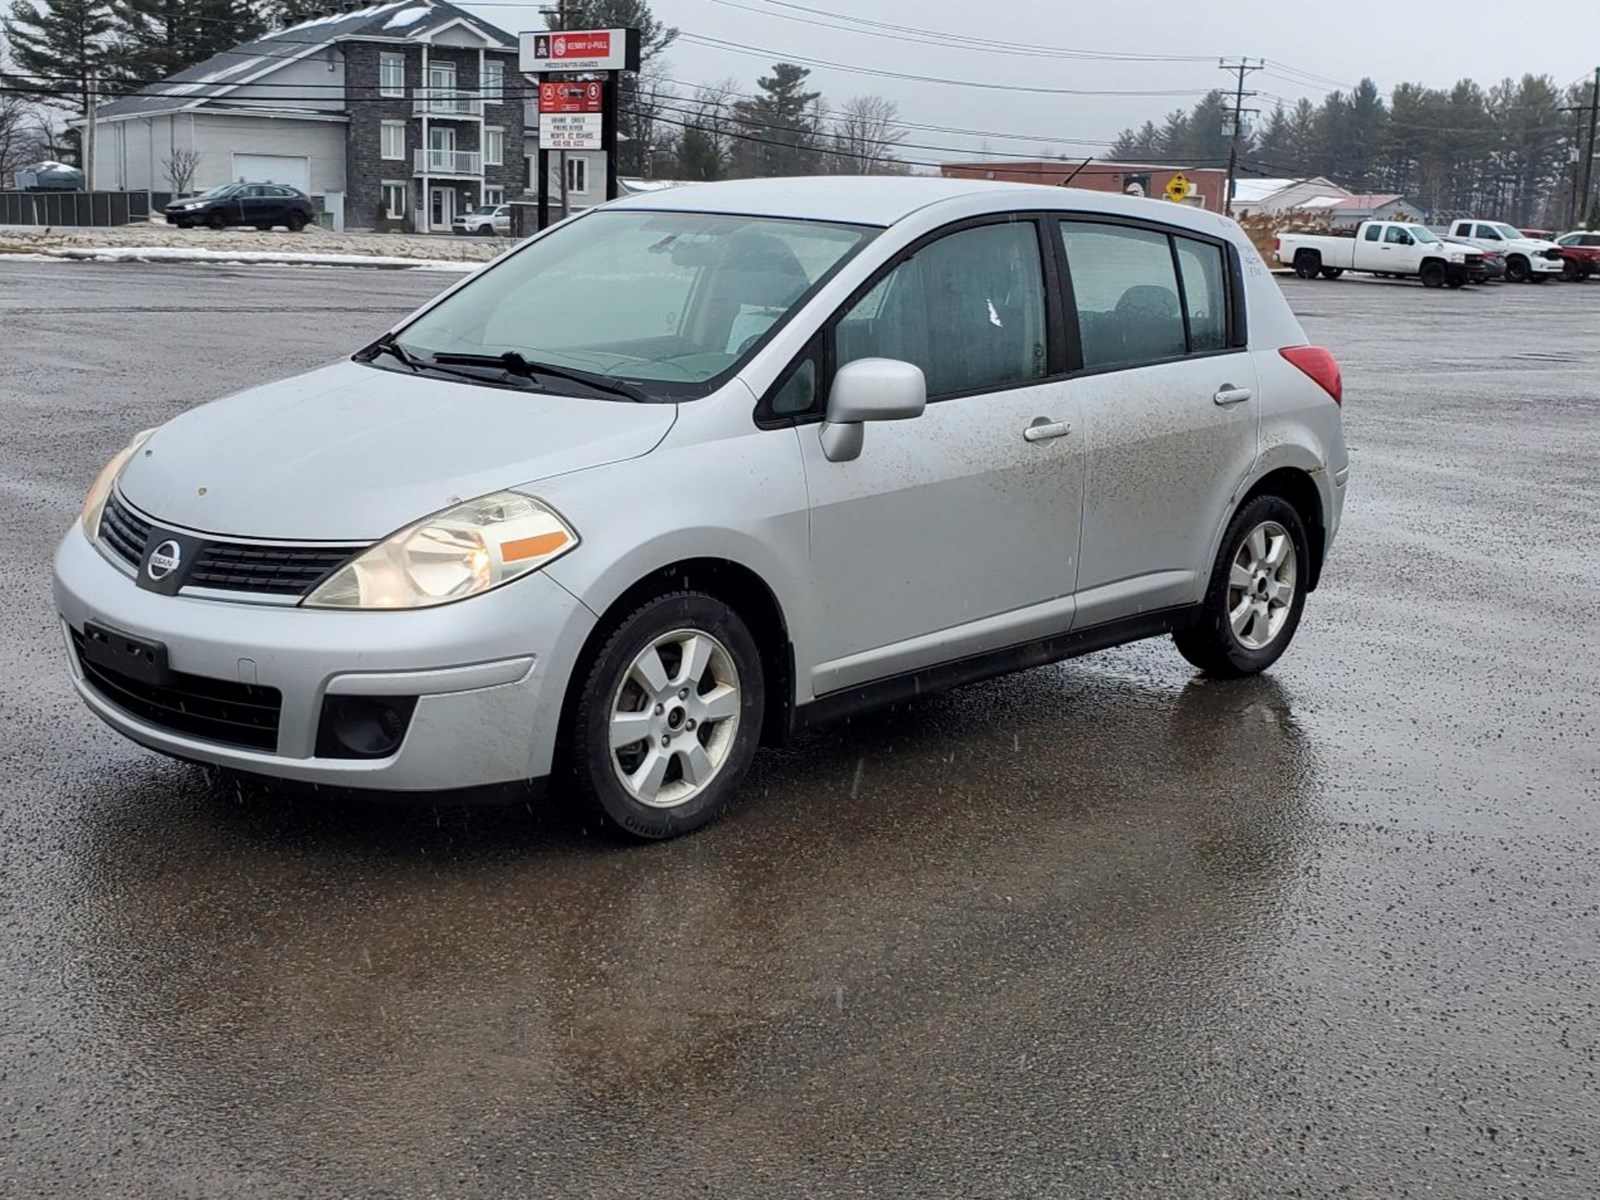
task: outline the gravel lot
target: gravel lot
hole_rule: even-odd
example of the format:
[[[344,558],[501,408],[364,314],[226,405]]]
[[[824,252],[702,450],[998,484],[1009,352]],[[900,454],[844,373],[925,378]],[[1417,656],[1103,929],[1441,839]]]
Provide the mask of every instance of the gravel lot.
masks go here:
[[[12,601],[0,644],[0,1196],[940,1196],[1591,1200],[1600,1190],[1596,1064],[1600,1038],[1600,638],[1600,480],[1600,284],[1433,292],[1408,284],[1284,282],[1311,335],[1343,358],[1354,469],[1345,526],[1293,649],[1266,678],[1229,684],[1198,682],[1167,643],[1147,643],[947,694],[760,757],[744,801],[723,823],[680,843],[620,850],[543,809],[427,809],[241,793],[122,743],[72,697],[48,593],[49,559],[89,477],[129,433],[210,397],[342,355],[454,277],[441,274],[0,262],[7,368],[0,376],[0,513],[12,535],[0,572]]]

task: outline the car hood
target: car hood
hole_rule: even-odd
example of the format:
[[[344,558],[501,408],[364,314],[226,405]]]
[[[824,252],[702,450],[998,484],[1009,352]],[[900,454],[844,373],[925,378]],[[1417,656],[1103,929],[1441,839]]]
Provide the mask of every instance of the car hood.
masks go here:
[[[199,532],[287,540],[373,541],[462,499],[643,455],[658,445],[676,420],[677,406],[538,394],[389,371],[347,361],[200,406],[161,426],[126,467],[117,486],[131,504],[160,521]]]

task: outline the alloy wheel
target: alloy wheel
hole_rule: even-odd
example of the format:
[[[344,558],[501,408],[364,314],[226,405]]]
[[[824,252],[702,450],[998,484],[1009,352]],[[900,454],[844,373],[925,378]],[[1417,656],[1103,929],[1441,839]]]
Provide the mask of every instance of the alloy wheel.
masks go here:
[[[1265,521],[1253,528],[1240,544],[1230,569],[1227,596],[1229,623],[1239,644],[1249,650],[1258,651],[1270,645],[1282,632],[1293,606],[1297,584],[1297,555],[1290,532],[1276,521]]]
[[[736,740],[741,708],[740,681],[731,654],[718,639],[699,629],[681,629],[658,636],[634,658],[611,700],[609,724],[609,743],[613,772],[631,797],[654,808],[673,808],[693,800],[718,776]]]

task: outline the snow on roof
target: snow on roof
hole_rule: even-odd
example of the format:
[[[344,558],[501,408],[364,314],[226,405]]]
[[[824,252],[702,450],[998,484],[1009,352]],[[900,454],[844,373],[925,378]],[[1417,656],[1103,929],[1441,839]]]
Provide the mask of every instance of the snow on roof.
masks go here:
[[[394,14],[383,26],[384,30],[403,28],[415,23],[427,15],[432,9],[432,4],[424,4],[407,8]]]
[[[1297,206],[1302,209],[1316,209],[1320,210],[1335,209],[1362,210],[1375,209],[1405,199],[1401,194],[1361,194],[1340,197],[1318,196]]]
[[[389,2],[354,11],[336,12],[307,20],[274,32],[271,36],[277,38],[286,34],[329,24],[375,17],[406,2],[406,0],[389,0]]]

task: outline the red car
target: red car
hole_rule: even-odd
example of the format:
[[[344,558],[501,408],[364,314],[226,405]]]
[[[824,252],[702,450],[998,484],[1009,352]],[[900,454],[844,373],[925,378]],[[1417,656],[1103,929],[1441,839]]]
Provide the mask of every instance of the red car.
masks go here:
[[[1570,281],[1585,280],[1600,271],[1600,231],[1575,231],[1554,239],[1561,250],[1563,261],[1563,279]]]

